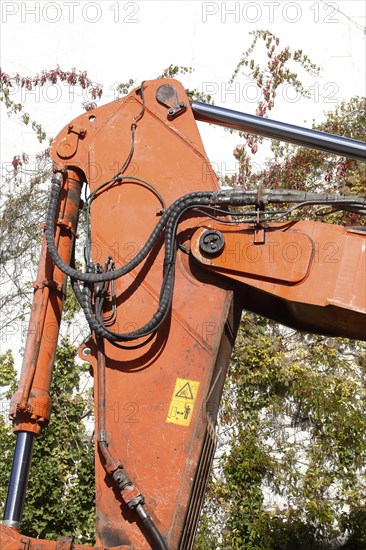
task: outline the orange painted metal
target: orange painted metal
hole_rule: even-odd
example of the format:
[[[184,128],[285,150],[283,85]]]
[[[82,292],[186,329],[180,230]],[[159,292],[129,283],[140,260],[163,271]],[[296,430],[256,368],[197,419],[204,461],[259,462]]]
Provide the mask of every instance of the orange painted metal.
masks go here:
[[[204,444],[206,431],[214,422],[231,350],[224,329],[227,323],[231,323],[231,332],[235,332],[232,308],[232,293],[227,283],[217,285],[211,274],[205,274],[194,266],[185,252],[178,250],[175,289],[171,314],[151,342],[138,349],[121,349],[105,341],[106,429],[110,451],[124,466],[128,475],[145,497],[147,513],[151,516],[170,549],[183,548],[186,542],[180,541],[190,504],[196,506],[204,490],[191,499],[195,484],[195,474],[203,448],[209,461],[212,445]],[[209,165],[194,118],[190,110],[173,119],[168,116],[166,107],[156,100],[156,89],[164,83],[171,82],[177,91],[179,101],[188,104],[188,99],[182,86],[175,81],[153,81],[144,83],[144,113],[139,119],[142,108],[141,94],[136,93],[78,118],[71,124],[86,131],[78,138],[74,155],[65,160],[65,144],[70,140],[70,151],[75,149],[75,139],[67,126],[52,144],[52,155],[57,169],[82,169],[91,192],[117,172],[129,153],[131,145],[131,125],[136,124],[134,154],[124,174],[140,178],[155,186],[168,206],[184,194],[195,191],[219,189],[218,182]],[[157,195],[146,185],[127,179],[98,193],[91,206],[92,261],[103,264],[107,256],[112,256],[117,267],[126,263],[144,244],[159,219],[162,207]],[[110,329],[125,332],[144,325],[156,310],[162,279],[163,251],[160,242],[145,261],[131,273],[117,281],[117,319]],[[97,546],[106,547],[127,544],[139,549],[150,548],[145,535],[135,516],[121,500],[103,466],[103,459],[96,446]],[[177,379],[184,379],[200,385],[194,409],[189,410],[190,424],[186,426],[167,421]],[[185,242],[202,217],[195,215],[181,223],[179,229],[180,241]],[[86,344],[92,355],[84,356],[97,373],[97,345],[94,339]],[[98,408],[103,405],[95,399],[96,435],[98,431]],[[192,535],[186,532],[186,541]]]
[[[209,223],[198,229],[192,240],[191,251],[199,264],[206,266],[210,271],[238,281],[243,285],[238,291],[242,297],[244,307],[293,327],[312,332],[366,340],[366,232],[323,223],[307,221],[280,223],[267,223],[265,230],[265,240],[263,244],[255,243],[253,227],[247,224],[228,224]],[[225,246],[221,253],[214,257],[205,255],[200,249],[200,237],[208,227],[221,231],[225,239]]]
[[[90,550],[90,546],[76,544],[71,538],[61,537],[56,541],[30,538],[23,535],[14,529],[0,525],[0,549],[3,550]],[[116,546],[107,550],[130,550],[130,546]],[[97,550],[103,550],[101,547]]]
[[[195,528],[215,445],[214,424],[242,306],[258,310],[283,322],[294,319],[301,328],[332,332],[328,316],[318,312],[333,307],[338,316],[337,322],[347,331],[354,315],[364,314],[364,294],[358,292],[365,263],[356,253],[360,248],[360,236],[341,228],[306,223],[269,225],[264,234],[266,240],[253,245],[253,230],[247,226],[213,224],[196,212],[186,214],[179,226],[175,289],[170,314],[152,340],[134,349],[127,344],[123,349],[105,341],[102,360],[103,374],[98,383],[97,370],[99,346],[94,336],[80,348],[80,357],[89,361],[95,376],[95,427],[96,439],[101,424],[111,457],[123,465],[131,480],[145,497],[147,512],[161,532],[170,550],[192,549]],[[125,264],[142,248],[161,215],[161,194],[167,207],[184,194],[202,190],[219,190],[218,182],[207,159],[192,112],[188,107],[175,118],[170,117],[166,106],[156,100],[156,91],[163,83],[174,85],[179,103],[189,103],[183,87],[174,80],[147,81],[127,97],[80,116],[62,130],[52,144],[51,153],[55,169],[72,174],[68,180],[70,202],[63,193],[60,217],[70,222],[72,230],[61,224],[56,235],[64,261],[69,262],[79,202],[80,182],[86,180],[90,194],[119,171],[131,149],[132,125],[135,129],[133,154],[120,182],[113,182],[97,192],[91,206],[91,260],[102,265],[110,255],[118,268]],[[31,321],[38,323],[36,333],[28,338],[24,372],[13,412],[18,428],[38,432],[42,420],[49,417],[50,403],[48,394],[54,353],[60,319],[65,278],[50,262],[44,247]],[[162,281],[164,252],[161,240],[139,266],[116,283],[117,295],[116,318],[110,328],[116,332],[128,332],[145,324],[156,310]],[[103,454],[96,441],[97,549],[149,548],[146,533],[121,498],[104,466]],[[199,252],[199,236],[206,227],[215,227],[224,233],[228,245],[222,255],[208,259]],[[0,533],[2,547],[17,550],[24,548],[59,548],[49,541],[24,542],[16,531],[2,527]],[[357,264],[361,270],[353,279],[344,273],[355,270]],[[32,413],[38,408],[40,412],[33,421]],[[297,246],[302,256],[296,259]],[[343,266],[337,277],[338,263]],[[250,255],[260,250],[260,257]],[[196,260],[187,253],[191,249]],[[281,261],[285,251],[287,262]]]
[[[34,295],[20,380],[19,388],[12,398],[10,410],[15,431],[28,431],[39,435],[43,424],[48,421],[51,411],[51,401],[49,392],[60,324],[63,304],[66,288],[66,277],[53,263],[48,254],[44,238],[40,259]],[[70,171],[65,179],[60,206],[60,213],[55,238],[60,254],[66,262],[70,262],[73,246],[78,217],[81,187],[80,181],[76,173]]]
[[[256,242],[253,228],[249,225],[243,226],[239,224],[228,229],[227,224],[215,225],[211,228],[221,231],[225,238],[225,246],[223,252],[217,256],[202,253],[199,248],[199,240],[205,231],[210,228],[211,223],[201,228],[197,231],[192,240],[192,251],[195,257],[204,265],[221,270],[229,270],[239,274],[244,278],[255,277],[274,281],[278,280],[284,283],[297,283],[303,280],[308,273],[313,253],[313,242],[307,235],[298,231],[294,232],[290,231],[273,231],[271,226],[266,230],[264,242]]]

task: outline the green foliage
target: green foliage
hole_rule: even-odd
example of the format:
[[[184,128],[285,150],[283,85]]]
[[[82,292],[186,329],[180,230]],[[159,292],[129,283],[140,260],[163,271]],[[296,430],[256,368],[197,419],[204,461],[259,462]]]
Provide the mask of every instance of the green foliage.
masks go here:
[[[218,480],[211,485],[211,502],[224,502],[223,517],[225,528],[220,542],[214,548],[251,549],[304,549],[327,548],[330,541],[344,534],[346,528],[350,535],[349,541],[357,541],[350,548],[363,548],[366,543],[363,510],[366,503],[366,478],[364,465],[366,460],[366,415],[364,409],[366,394],[364,359],[366,344],[307,335],[300,339],[297,334],[251,314],[247,314],[243,317],[224,397],[221,417],[222,429],[230,428],[231,437],[226,444],[228,449],[222,460]],[[264,492],[271,496],[274,505],[264,505]]]
[[[8,352],[0,355],[0,387],[7,387],[11,388],[6,392],[6,395],[9,395],[9,391],[10,393],[14,387],[14,383],[16,375],[16,371],[14,365],[14,359],[12,354],[9,349]]]
[[[30,126],[35,133],[39,142],[43,142],[46,138],[46,133],[43,128],[42,125],[31,119],[29,113],[24,111],[24,105],[11,98],[12,93],[12,89],[14,89],[14,80],[0,70],[0,101],[3,102],[9,115],[18,115],[20,121],[26,126]]]
[[[275,158],[271,164],[264,172],[253,179],[253,184],[258,184],[259,180],[264,178],[266,182],[271,181],[274,187],[305,189],[310,191],[337,192],[344,194],[356,194],[364,197],[366,191],[365,184],[365,167],[363,163],[314,150],[290,145],[280,144],[276,142],[273,147]],[[347,102],[343,101],[337,105],[334,111],[328,112],[325,119],[321,124],[313,125],[315,129],[326,132],[363,141],[366,137],[365,129],[366,119],[366,98],[356,97]]]
[[[249,79],[255,82],[261,92],[261,97],[256,108],[255,114],[262,117],[266,117],[269,111],[273,109],[278,94],[284,85],[292,86],[301,97],[309,97],[309,92],[303,85],[298,74],[298,69],[306,75],[318,75],[319,69],[301,50],[291,51],[290,46],[283,47],[279,38],[267,30],[259,30],[250,33],[253,37],[252,43],[242,55],[229,82],[231,84],[239,78]],[[251,155],[257,154],[259,144],[263,143],[263,138],[246,132],[239,132],[239,136],[245,139],[245,143],[241,143],[234,149],[234,156],[239,165],[236,175],[224,178],[227,185],[244,185],[248,188],[257,188],[260,178],[265,179],[266,170],[258,175],[254,169]]]
[[[5,418],[5,415],[7,411],[3,400],[0,418],[0,461],[1,465],[0,472],[0,508],[2,513],[5,502],[8,483],[12,464],[15,441],[10,424]]]
[[[359,550],[366,548],[366,469],[366,417],[364,406],[366,395],[365,344],[310,335],[304,336],[247,313],[243,318],[227,382],[220,416],[221,448],[225,448],[224,456],[216,462],[204,509],[203,522],[199,532],[197,549],[206,548],[205,543],[215,549],[254,550],[303,550],[341,548]],[[283,188],[322,192],[365,195],[365,169],[362,163],[309,149],[273,142],[274,157],[258,174],[252,171],[252,158],[247,151],[248,147],[255,154],[260,140],[245,134],[246,143],[237,147],[234,152],[240,167],[238,174],[225,183],[253,188]],[[286,67],[292,56],[279,54],[279,39],[260,30],[238,65],[233,78],[246,70],[245,77],[256,78],[259,88],[269,83],[264,106],[259,105],[259,114],[263,115],[272,107],[277,88],[287,79],[302,93],[295,73],[288,72]],[[348,102],[340,102],[332,113],[327,113],[324,122],[313,127],[320,130],[361,140],[365,140],[365,98],[354,98]],[[322,221],[347,225],[364,225],[365,220],[359,216],[309,208],[298,217],[312,219],[319,216]],[[268,64],[259,64],[251,58],[260,41],[266,41],[265,48],[270,50]],[[306,71],[317,70],[299,51],[292,59],[299,62]],[[276,75],[280,65],[268,66],[279,56],[278,62],[283,63],[281,80]]]
[[[15,443],[15,439],[12,434],[12,430],[8,419],[7,421],[8,407],[7,403],[16,387],[16,372],[14,366],[14,361],[12,353],[9,349],[6,354],[0,354],[0,466],[0,507],[5,501],[8,479],[11,468]]]
[[[209,488],[195,548],[199,550],[217,549],[246,550],[304,550],[330,548],[330,541],[347,532],[346,550],[366,548],[366,482],[365,469],[366,449],[364,404],[366,395],[366,346],[348,341],[308,336],[304,337],[247,313],[243,318],[225,391],[220,420],[225,454],[216,464]],[[94,543],[94,477],[89,435],[80,419],[88,415],[89,396],[81,391],[80,380],[85,368],[75,361],[75,349],[66,339],[59,346],[52,386],[53,408],[51,423],[36,443],[23,522],[23,533],[36,537],[54,539],[61,534],[74,536],[81,543]],[[316,151],[273,142],[274,159],[259,174],[252,172],[248,147],[254,155],[261,140],[242,133],[247,142],[237,147],[234,154],[240,165],[239,173],[228,182],[232,185],[245,184],[247,188],[277,187],[365,194],[365,173],[362,164]],[[45,193],[42,185],[49,173],[47,164],[31,181],[23,182],[22,175],[27,164],[27,157],[14,157],[14,175],[6,182],[10,191],[2,190],[1,232],[3,236],[0,262],[9,277],[7,283],[16,281],[14,294],[7,293],[0,304],[2,314],[8,306],[23,302],[31,287],[25,286],[18,271],[8,271],[11,263],[23,257],[22,268],[35,262],[34,243],[40,244],[38,225],[44,210]],[[297,70],[314,75],[319,70],[302,51],[280,46],[280,39],[268,31],[256,31],[250,46],[242,55],[230,81],[243,76],[255,80],[264,95],[256,113],[264,117],[272,109],[280,87],[290,83],[304,98],[307,94]],[[355,98],[339,105],[317,129],[365,140],[365,98]],[[15,439],[5,415],[0,415],[0,504],[4,504]],[[95,100],[101,95],[101,87],[93,88],[85,73],[64,72],[58,67],[45,73],[43,78],[18,79],[19,86],[32,87],[60,79],[90,89]],[[9,94],[14,80],[0,71],[0,97],[10,113],[16,114],[24,124],[32,126],[39,139],[44,139],[44,131]],[[5,388],[2,397],[8,400],[15,387],[14,363],[10,354],[0,355],[0,386]],[[158,78],[173,78],[190,74],[193,68],[169,65]],[[65,306],[66,321],[70,323],[79,309],[70,291]],[[361,223],[359,219],[334,213],[326,219],[340,223]],[[117,87],[122,96],[139,84],[131,79]],[[186,90],[189,98],[208,102],[212,99],[196,90]],[[306,214],[312,218],[317,213],[312,210]],[[23,313],[17,309],[12,320]]]
[[[191,74],[193,72],[193,68],[189,66],[179,66],[171,64],[169,67],[165,68],[162,72],[157,78],[176,78],[181,75],[187,74]]]
[[[263,92],[264,98],[264,102],[260,101],[257,109],[258,116],[263,116],[267,110],[271,110],[274,105],[274,100],[277,94],[277,89],[285,83],[289,84],[304,97],[310,97],[309,91],[305,89],[297,73],[288,64],[292,60],[293,64],[303,68],[305,72],[314,76],[319,75],[319,67],[312,63],[308,56],[300,50],[291,51],[289,47],[280,48],[280,39],[268,30],[259,30],[248,33],[253,36],[253,40],[251,44],[243,54],[235,69],[229,83],[233,83],[240,73],[256,81],[257,85]],[[266,63],[255,61],[261,55],[267,58]],[[259,48],[262,47],[262,51],[258,53]]]
[[[56,539],[61,535],[72,536],[80,543],[94,543],[94,526],[95,498],[93,452],[91,438],[81,420],[88,414],[88,395],[81,391],[80,379],[88,366],[78,364],[75,360],[76,349],[66,340],[62,340],[58,348],[51,391],[53,403],[51,422],[35,443],[26,502],[22,524],[22,531],[25,535],[48,539]],[[1,448],[0,462],[4,466],[0,471],[0,503],[4,503],[9,472],[11,467],[11,458],[15,440],[9,425],[4,418],[0,416],[0,436]],[[11,356],[1,357],[1,384],[14,382],[14,373]]]
[[[69,279],[67,283],[67,288],[66,297],[64,301],[63,308],[63,321],[67,323],[71,324],[77,314],[81,310],[80,305],[76,298],[71,286]]]
[[[209,515],[203,515],[201,519],[199,524],[194,547],[195,550],[211,550],[219,547],[219,536],[216,532],[217,530],[217,526],[213,517]]]
[[[0,329],[18,324],[20,319],[24,318],[25,310],[29,307],[30,297],[33,289],[31,284],[35,277],[35,267],[38,260],[43,234],[40,224],[44,219],[47,200],[44,183],[51,175],[48,159],[38,162],[36,175],[18,164],[16,170],[4,180],[0,192],[0,232],[2,236],[0,247],[0,260],[2,280],[2,291],[0,297]]]

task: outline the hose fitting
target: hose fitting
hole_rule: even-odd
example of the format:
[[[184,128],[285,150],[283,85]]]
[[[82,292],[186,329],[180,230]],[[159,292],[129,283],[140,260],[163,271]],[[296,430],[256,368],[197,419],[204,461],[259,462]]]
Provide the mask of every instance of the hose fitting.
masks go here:
[[[132,483],[123,467],[120,466],[117,470],[115,470],[112,474],[113,479],[121,494],[123,500],[131,510],[135,509],[139,504],[143,505],[145,501],[144,498],[136,486]]]

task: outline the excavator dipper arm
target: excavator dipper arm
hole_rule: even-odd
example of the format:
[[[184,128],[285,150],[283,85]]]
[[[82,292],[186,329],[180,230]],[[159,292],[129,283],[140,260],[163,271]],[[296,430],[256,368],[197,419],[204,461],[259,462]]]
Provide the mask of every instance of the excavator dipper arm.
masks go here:
[[[191,549],[215,447],[215,423],[229,360],[243,306],[303,330],[365,339],[365,292],[359,289],[365,277],[365,234],[361,231],[308,222],[273,221],[262,208],[268,204],[321,204],[365,214],[366,199],[272,191],[252,192],[242,189],[221,190],[205,153],[195,120],[199,107],[190,104],[182,86],[174,80],[145,82],[125,98],[82,115],[62,130],[51,146],[54,171],[43,246],[30,323],[38,331],[30,330],[18,393],[13,396],[11,412],[17,434],[17,443],[0,539],[1,548],[16,550],[85,548],[63,538],[58,542],[32,540],[19,533],[33,441],[50,418],[51,405],[49,390],[67,276],[71,278],[72,286],[91,329],[91,337],[80,346],[79,356],[90,363],[94,382],[95,413],[96,549]],[[82,184],[88,187],[84,206],[86,218],[85,272],[74,268],[74,244]],[[331,151],[359,158],[364,143],[339,138],[343,145],[335,148],[336,136],[303,135],[298,130],[298,142],[308,146],[330,144]],[[244,206],[248,221],[236,209]],[[295,126],[289,140],[294,141]]]

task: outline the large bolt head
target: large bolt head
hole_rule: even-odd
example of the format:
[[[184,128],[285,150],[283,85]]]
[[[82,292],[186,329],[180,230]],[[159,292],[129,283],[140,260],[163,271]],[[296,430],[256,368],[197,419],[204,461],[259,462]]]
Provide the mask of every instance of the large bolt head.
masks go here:
[[[214,256],[220,254],[224,247],[225,242],[223,234],[219,231],[211,229],[207,230],[201,235],[199,244],[201,252],[205,253],[203,254]]]

